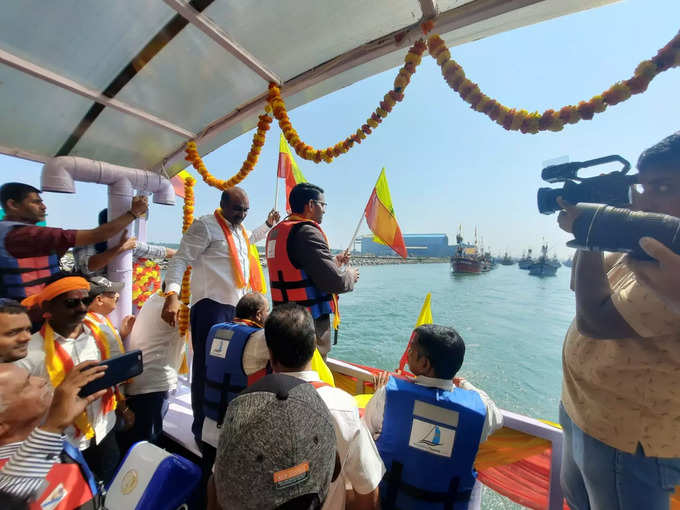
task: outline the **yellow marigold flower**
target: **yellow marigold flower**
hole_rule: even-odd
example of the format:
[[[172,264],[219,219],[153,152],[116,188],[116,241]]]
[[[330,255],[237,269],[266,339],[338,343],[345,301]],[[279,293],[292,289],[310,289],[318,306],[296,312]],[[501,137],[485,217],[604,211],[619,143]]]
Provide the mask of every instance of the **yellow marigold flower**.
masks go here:
[[[385,118],[386,118],[387,114],[387,112],[381,108],[377,108],[376,111],[376,112],[380,117]]]
[[[449,60],[450,60],[450,53],[448,49],[445,49],[439,53],[436,58],[437,64],[442,65]]]
[[[635,70],[635,76],[642,76],[648,79],[653,78],[657,73],[657,66],[650,60],[645,60],[639,64]]]
[[[371,118],[370,118],[365,122],[372,128],[377,128],[378,124],[378,122],[377,122]]]
[[[527,117],[528,113],[525,109],[515,113],[514,117],[509,129],[512,130],[518,130],[524,121]]]

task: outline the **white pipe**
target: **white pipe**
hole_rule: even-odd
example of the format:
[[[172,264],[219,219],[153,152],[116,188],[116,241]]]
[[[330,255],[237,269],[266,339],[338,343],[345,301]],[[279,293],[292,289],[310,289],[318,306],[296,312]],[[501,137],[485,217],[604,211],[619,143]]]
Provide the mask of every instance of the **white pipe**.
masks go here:
[[[143,193],[153,193],[153,202],[165,205],[175,205],[175,195],[173,187],[169,180],[159,175],[144,170],[125,167],[75,156],[60,156],[49,160],[43,167],[41,178],[41,187],[43,191],[67,193],[76,193],[75,181],[92,182],[108,185],[108,220],[118,217],[130,209],[134,190]],[[123,317],[130,314],[132,310],[132,252],[127,251],[108,264],[108,276],[111,281],[127,283],[121,292],[117,309],[111,314],[110,319],[118,328]],[[108,240],[109,247],[115,245],[120,239],[122,232]],[[130,236],[135,233],[130,231]]]

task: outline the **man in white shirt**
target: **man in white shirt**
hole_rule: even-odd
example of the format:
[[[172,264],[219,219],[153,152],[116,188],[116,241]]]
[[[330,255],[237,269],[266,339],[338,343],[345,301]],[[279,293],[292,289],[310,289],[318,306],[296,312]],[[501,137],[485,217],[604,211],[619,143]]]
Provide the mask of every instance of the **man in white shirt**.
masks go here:
[[[465,351],[464,339],[452,328],[428,324],[416,328],[409,345],[408,356],[409,369],[417,376],[414,381],[408,381],[391,377],[386,384],[378,388],[366,407],[363,420],[375,440],[388,471],[381,489],[382,508],[401,507],[419,509],[442,508],[443,500],[435,504],[411,497],[414,492],[402,493],[400,489],[405,484],[423,493],[447,494],[455,481],[455,509],[469,499],[469,504],[460,508],[479,508],[481,501],[480,488],[471,469],[479,444],[503,425],[502,414],[488,395],[463,379],[454,377],[462,365]],[[455,459],[451,455],[455,444],[457,453]]]
[[[276,210],[269,213],[266,223],[254,230],[249,236],[242,225],[249,209],[248,196],[242,188],[234,187],[222,192],[219,209],[212,215],[206,215],[196,219],[183,236],[175,256],[170,260],[165,278],[167,295],[162,312],[163,319],[172,326],[176,326],[180,307],[179,294],[184,271],[191,265],[191,326],[193,353],[191,390],[193,417],[192,431],[199,445],[204,414],[202,400],[204,392],[205,366],[205,343],[211,327],[216,324],[230,321],[234,318],[235,306],[239,299],[249,291],[249,284],[255,276],[249,255],[249,244],[264,239],[268,231],[280,219]]]
[[[334,420],[337,448],[342,468],[341,475],[331,486],[323,508],[327,510],[344,509],[358,510],[379,509],[378,486],[383,476],[385,469],[369,432],[361,421],[356,403],[352,396],[342,390],[332,387],[321,381],[317,373],[311,369],[311,361],[316,345],[316,333],[312,316],[306,308],[294,303],[287,303],[274,308],[265,323],[265,337],[270,354],[271,366],[274,371],[305,380],[317,388],[319,395],[327,405]]]
[[[143,372],[124,386],[127,404],[135,414],[135,421],[131,430],[117,434],[122,451],[126,451],[133,443],[144,440],[154,442],[162,432],[164,415],[167,413],[169,392],[176,388],[178,373],[184,351],[184,342],[177,328],[169,325],[161,317],[161,311],[166,298],[161,291],[151,295],[144,304],[137,316],[125,346],[129,350],[138,349],[142,351],[143,363]]]
[[[46,321],[41,330],[33,335],[29,343],[27,356],[14,364],[25,368],[31,375],[46,378],[55,388],[75,365],[90,360],[98,362],[122,353],[116,333],[91,321],[84,321],[92,300],[89,294],[90,284],[82,277],[55,275],[55,280],[49,284],[38,294],[31,296],[21,303],[28,307],[39,306],[46,316]],[[64,431],[70,442],[81,450],[88,464],[97,477],[107,484],[113,477],[120,458],[120,453],[113,430],[116,423],[116,397],[110,388],[105,395],[93,401],[75,423]]]

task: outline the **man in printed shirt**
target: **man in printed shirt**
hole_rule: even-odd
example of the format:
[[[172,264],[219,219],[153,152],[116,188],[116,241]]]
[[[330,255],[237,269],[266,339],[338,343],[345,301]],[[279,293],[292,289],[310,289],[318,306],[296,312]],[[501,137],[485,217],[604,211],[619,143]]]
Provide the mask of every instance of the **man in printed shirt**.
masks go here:
[[[78,396],[79,391],[85,384],[103,376],[107,367],[97,366],[96,362],[89,361],[77,365],[53,392],[49,381],[44,378],[32,376],[24,369],[8,363],[0,365],[0,491],[43,504],[42,508],[47,508],[46,499],[54,500],[54,494],[60,493],[62,507],[53,505],[48,508],[94,508],[92,498],[98,490],[87,486],[94,480],[85,478],[91,473],[77,450],[65,443],[64,430],[74,422],[94,400],[102,396],[104,390],[84,398]],[[67,477],[57,469],[75,461],[80,465],[78,471],[81,476]]]
[[[82,277],[55,275],[55,281],[47,285],[40,293],[26,299],[23,304],[39,306],[47,318],[41,330],[31,337],[27,356],[14,363],[27,370],[33,376],[45,378],[57,386],[54,381],[74,370],[74,365],[90,360],[99,361],[121,354],[122,350],[117,333],[104,325],[85,320],[91,300],[89,293],[90,284]],[[74,426],[66,428],[65,433],[71,443],[82,451],[87,463],[98,478],[106,483],[112,479],[120,458],[120,453],[113,430],[116,423],[116,399],[111,389],[106,394],[92,402]]]
[[[576,316],[567,333],[563,349],[563,380],[560,418],[565,435],[562,469],[562,484],[568,503],[574,508],[638,509],[667,509],[674,486],[680,482],[680,316],[669,309],[656,293],[636,276],[628,256],[620,254],[603,255],[597,252],[577,251],[572,272],[572,287],[576,296]],[[680,132],[676,132],[642,153],[638,161],[640,195],[635,195],[634,206],[639,210],[680,216]],[[563,209],[558,219],[561,228],[570,233],[578,211],[562,201]]]
[[[269,213],[266,223],[255,229],[249,236],[242,224],[249,210],[248,196],[242,188],[235,187],[222,192],[220,208],[210,215],[206,215],[196,219],[183,236],[179,248],[169,263],[165,279],[167,296],[162,312],[163,320],[174,327],[177,323],[180,306],[179,294],[184,271],[191,265],[191,330],[193,351],[191,392],[193,416],[192,431],[199,445],[203,421],[203,402],[205,371],[205,343],[211,327],[216,324],[230,321],[234,318],[235,307],[239,299],[248,292],[259,267],[255,268],[249,256],[249,243],[254,243],[264,238],[269,230],[279,219],[279,213],[273,210]]]

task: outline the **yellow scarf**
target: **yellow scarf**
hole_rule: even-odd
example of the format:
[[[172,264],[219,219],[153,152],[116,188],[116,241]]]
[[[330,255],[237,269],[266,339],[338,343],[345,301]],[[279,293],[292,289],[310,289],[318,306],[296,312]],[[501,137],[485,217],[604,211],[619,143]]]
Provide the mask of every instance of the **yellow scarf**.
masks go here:
[[[74,365],[73,361],[63,348],[55,339],[55,332],[47,320],[41,329],[41,334],[44,340],[45,363],[51,384],[56,388],[64,379],[67,373],[73,369]],[[110,358],[110,349],[104,333],[94,321],[88,321],[83,324],[90,330],[97,344],[102,360]],[[76,419],[74,424],[78,434],[84,434],[87,439],[91,439],[94,435],[94,430],[88,418],[87,413],[83,412]],[[105,414],[116,409],[116,400],[113,390],[109,389],[102,399],[102,413]]]

